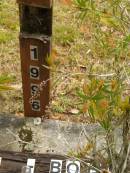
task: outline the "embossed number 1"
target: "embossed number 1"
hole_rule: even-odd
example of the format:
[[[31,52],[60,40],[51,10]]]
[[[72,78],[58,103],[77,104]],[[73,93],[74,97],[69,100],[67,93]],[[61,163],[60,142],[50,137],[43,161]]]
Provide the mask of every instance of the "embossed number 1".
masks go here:
[[[30,64],[30,78],[34,80],[39,80],[40,76],[40,71],[39,67],[35,66],[31,66]],[[30,45],[30,59],[33,61],[38,61],[38,47],[33,45]],[[31,107],[32,105],[32,110],[35,111],[40,111],[40,100],[33,100],[32,104]],[[36,93],[38,90],[38,84],[31,84],[31,95],[36,94]]]

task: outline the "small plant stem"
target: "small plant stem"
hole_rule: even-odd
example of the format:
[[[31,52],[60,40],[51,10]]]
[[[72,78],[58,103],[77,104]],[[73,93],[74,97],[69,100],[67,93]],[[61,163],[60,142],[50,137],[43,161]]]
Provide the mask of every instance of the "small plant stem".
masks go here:
[[[108,150],[108,154],[110,158],[112,166],[112,173],[116,173],[116,167],[114,159],[113,151],[112,147],[114,146],[111,145],[112,141],[112,136],[111,132],[108,132],[107,137],[106,135],[106,139]],[[111,142],[110,143],[110,141],[111,141]]]
[[[126,114],[124,118],[123,129],[123,135],[122,133],[123,139],[122,150],[120,156],[119,164],[118,167],[119,165],[118,169],[118,173],[124,173],[125,169],[126,171],[127,165],[127,161],[130,151],[129,137],[130,131],[130,111],[128,110],[127,112],[126,110]]]
[[[126,157],[122,167],[121,173],[125,173],[124,172],[127,166],[127,162],[130,152],[130,143],[127,150],[127,152]]]

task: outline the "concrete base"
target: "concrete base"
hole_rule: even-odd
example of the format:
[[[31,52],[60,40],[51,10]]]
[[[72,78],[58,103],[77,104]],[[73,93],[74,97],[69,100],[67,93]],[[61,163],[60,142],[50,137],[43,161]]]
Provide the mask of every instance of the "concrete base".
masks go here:
[[[0,118],[0,150],[18,151],[27,150],[40,153],[53,152],[61,154],[66,154],[66,153],[71,151],[72,150],[77,150],[79,146],[82,146],[88,142],[87,137],[91,139],[96,134],[102,134],[101,130],[97,124],[78,124],[70,122],[66,122],[50,120],[46,120],[43,122],[39,121],[42,119],[26,118],[20,118],[18,117],[1,115]],[[100,139],[99,145],[101,145],[102,140]]]
[[[0,116],[0,150],[9,151],[30,151],[36,153],[49,153],[60,154],[64,155],[71,151],[75,151],[81,147],[88,143],[88,139],[91,140],[95,138],[96,135],[96,148],[98,149],[102,149],[105,145],[104,134],[105,134],[102,128],[97,124],[86,124],[78,123],[66,122],[50,120],[44,120],[42,123],[40,118],[35,119],[33,118],[21,118],[13,116],[7,115],[9,116],[1,115]],[[121,137],[122,130],[118,129],[115,133],[117,151],[119,151],[121,147],[122,141],[122,135]]]

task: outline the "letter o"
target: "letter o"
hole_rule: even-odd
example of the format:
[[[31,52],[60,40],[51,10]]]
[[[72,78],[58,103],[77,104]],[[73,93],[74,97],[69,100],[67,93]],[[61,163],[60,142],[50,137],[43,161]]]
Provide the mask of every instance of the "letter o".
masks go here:
[[[75,163],[71,163],[67,165],[67,173],[75,173],[79,173],[79,166]],[[70,170],[71,166],[75,166],[75,171],[76,172],[73,172],[74,170],[70,171],[72,170]]]

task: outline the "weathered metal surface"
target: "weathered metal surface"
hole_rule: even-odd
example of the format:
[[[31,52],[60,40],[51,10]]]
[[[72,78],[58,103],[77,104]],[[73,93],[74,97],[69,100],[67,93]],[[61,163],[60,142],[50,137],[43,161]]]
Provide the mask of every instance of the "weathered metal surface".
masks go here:
[[[50,74],[49,69],[43,67],[43,65],[48,66],[47,62],[46,64],[47,59],[50,55],[51,51],[51,47],[52,25],[52,0],[16,0],[19,4],[20,18],[20,48],[21,62],[22,80],[23,86],[24,106],[24,110],[25,116],[30,117],[40,117],[44,115],[46,107],[49,103],[50,79]],[[37,92],[39,89],[39,96],[33,99],[31,105],[29,102],[33,95],[38,94]]]
[[[35,172],[36,173],[48,173],[50,168],[50,163],[51,159],[53,159],[64,160],[63,165],[65,164],[66,159],[65,157],[61,155],[51,154],[40,154],[24,153],[17,152],[5,151],[0,151],[0,157],[2,157],[2,160],[0,168],[0,173],[21,173],[22,167],[27,165],[27,159],[29,158],[36,159]],[[65,165],[64,168],[65,170]]]
[[[31,34],[43,34],[49,36],[53,35],[52,34],[52,8],[49,9],[43,8],[34,7],[26,5],[19,5],[20,15],[20,30],[22,33],[25,32]]]
[[[20,37],[20,46],[21,62],[22,78],[23,84],[24,104],[24,110],[25,116],[34,117],[44,116],[46,106],[49,104],[49,100],[50,82],[50,73],[48,69],[43,66],[44,65],[48,66],[47,62],[47,58],[49,55],[51,47],[51,39],[48,37],[36,35],[35,36],[26,34],[21,34]],[[40,88],[39,95],[39,96],[32,100],[32,103],[30,103],[30,99]],[[44,84],[45,81],[45,86]]]
[[[17,0],[18,3],[27,4],[28,5],[40,7],[49,8],[52,6],[52,0]]]

